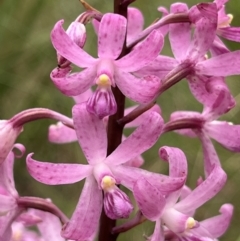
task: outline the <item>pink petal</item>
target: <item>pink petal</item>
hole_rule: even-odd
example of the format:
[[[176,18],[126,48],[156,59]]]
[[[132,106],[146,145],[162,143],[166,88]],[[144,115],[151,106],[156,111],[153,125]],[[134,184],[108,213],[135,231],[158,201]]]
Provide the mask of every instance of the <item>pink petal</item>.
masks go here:
[[[11,196],[1,195],[0,193],[0,215],[4,215],[9,211],[17,207],[15,198],[14,198]]]
[[[156,58],[162,49],[164,43],[164,39],[162,35],[159,31],[154,30],[154,31],[149,34],[147,38],[133,48],[131,52],[125,56],[116,61],[115,62],[116,66],[121,69],[125,72],[133,72],[138,70],[142,68],[147,65]]]
[[[215,166],[208,178],[198,186],[184,199],[179,202],[175,205],[175,209],[181,212],[186,213],[195,210],[213,197],[221,190],[225,183],[227,179],[226,173],[224,172],[220,166]]]
[[[169,175],[172,177],[181,177],[186,178],[187,176],[187,161],[186,157],[182,151],[178,148],[164,146],[159,149],[159,156],[165,161],[169,162]]]
[[[86,180],[79,201],[75,210],[69,222],[63,228],[62,232],[62,236],[69,239],[80,240],[89,240],[95,234],[97,230],[102,209],[102,192],[99,188],[95,180],[91,175]]]
[[[216,112],[220,112],[219,116],[220,115],[221,115],[227,111],[233,106],[234,102],[234,98],[232,97],[223,77],[210,77],[202,76],[193,75],[189,76],[189,86],[191,90],[191,91],[197,100],[204,105],[205,109],[207,108],[205,107],[210,107],[211,111],[215,112],[214,110],[218,109],[222,109],[224,111],[217,110]]]
[[[104,14],[101,20],[98,31],[98,54],[99,58],[103,58],[116,59],[120,54],[122,50],[125,38],[127,26],[127,21],[125,20],[127,19],[122,16],[117,14],[107,13],[108,14]]]
[[[226,148],[230,150],[235,152],[239,152],[240,150],[240,125],[234,125],[231,123],[224,121],[215,121],[205,124],[205,129],[210,137],[214,139]]]
[[[86,158],[90,164],[95,164],[104,160],[106,156],[107,148],[107,137],[106,128],[102,120],[101,120],[93,114],[89,113],[86,109],[86,103],[80,103],[82,104],[75,105],[72,110],[73,115],[73,119],[74,125],[78,139],[80,145],[83,151]]]
[[[202,58],[209,49],[210,49],[213,42],[215,38],[217,25],[217,12],[216,5],[214,4],[204,4],[204,3],[200,5],[204,7],[201,10],[203,15],[206,14],[207,16],[200,19],[196,24],[194,35],[193,34],[192,46],[189,47],[189,51],[188,55],[190,56],[192,60]]]
[[[73,142],[77,141],[77,138],[75,130],[64,125],[62,122],[57,122],[59,123],[55,124],[49,126],[48,135],[48,140],[53,143],[56,143],[61,144]]]
[[[239,42],[240,42],[240,27],[226,27],[224,28],[219,28],[217,31],[218,34],[222,37],[232,41]]]
[[[64,22],[63,20],[59,20],[55,25],[51,33],[51,40],[54,47],[58,53],[58,54],[62,56],[71,62],[80,67],[83,68],[89,67],[95,63],[96,63],[96,59],[92,57],[81,48],[72,40],[71,39],[65,31],[62,26]]]
[[[157,220],[155,224],[154,232],[149,239],[149,241],[164,241],[165,239],[164,234],[162,229],[161,220]]]
[[[191,27],[190,23],[178,23],[174,24],[170,24],[169,27],[169,40],[171,45],[172,51],[176,59],[176,60],[180,61],[185,59],[186,57],[186,53],[190,45],[191,37]],[[182,3],[176,3],[171,5],[171,13],[187,13],[188,11],[188,7],[186,4]]]
[[[204,170],[206,179],[210,174],[215,166],[221,166],[221,164],[219,158],[213,145],[210,139],[206,133],[204,132],[199,132],[198,135],[202,143],[203,152],[204,160]]]
[[[117,179],[118,180],[120,180],[120,184],[127,187],[128,189],[133,190],[133,188],[137,180],[144,178],[150,182],[151,183],[158,185],[159,183],[158,189],[165,194],[169,194],[169,192],[175,191],[183,186],[185,182],[185,178],[172,178],[164,175],[151,172],[138,168],[126,166],[124,165],[120,165],[116,167],[112,166],[112,168],[111,169],[114,175]]]
[[[232,220],[233,210],[233,206],[230,204],[225,204],[221,206],[220,210],[219,210],[221,214],[217,216],[210,218],[207,219],[201,222],[200,221],[200,226],[201,226],[208,230],[208,231],[214,239],[218,238],[224,234],[228,228],[230,224],[231,218]]]
[[[145,67],[144,67],[136,72],[135,72],[138,76],[151,75],[155,75],[159,77],[160,78],[162,78],[170,72],[168,71],[170,71],[178,65],[178,63],[174,58],[166,56],[160,55],[157,58],[148,65]]]
[[[22,130],[22,127],[20,127],[14,128],[11,122],[11,120],[7,121],[8,120],[0,120],[0,165],[4,162],[7,157],[9,153],[12,149],[15,141]]]
[[[133,38],[143,30],[144,22],[144,20],[142,12],[138,9],[133,7],[129,7],[128,10],[128,15],[127,32],[127,42],[128,42],[134,39]]]
[[[52,185],[67,184],[74,183],[80,181],[90,175],[92,171],[92,167],[88,165],[76,164],[59,164],[44,162],[40,162],[33,159],[32,158],[33,153],[32,153],[27,156],[26,163],[27,161],[27,167],[28,171],[32,177],[42,183]]]
[[[125,140],[115,149],[115,151],[108,156],[105,161],[108,164],[118,165],[126,162],[139,155],[153,146],[158,139],[161,133],[163,125],[163,120],[161,116],[156,112],[151,112],[148,116],[136,130]]]
[[[154,111],[160,114],[161,114],[161,110],[159,106],[156,103],[154,106],[135,119],[129,123],[128,123],[124,126],[127,128],[136,127],[138,126],[146,119],[150,112]],[[134,107],[130,107],[126,109],[125,110],[124,115],[127,115],[128,114],[136,108],[138,107],[136,106],[132,106]]]
[[[14,153],[11,151],[8,155],[4,162],[0,165],[0,187],[2,187],[6,192],[6,194],[14,197],[18,197],[18,193],[15,188],[14,175],[13,177],[14,163]]]
[[[233,108],[236,104],[235,100],[227,86],[225,84],[218,84],[219,81],[217,80],[209,83],[209,85],[213,85],[215,89],[215,90],[212,91],[215,92],[216,95],[212,98],[212,104],[208,106],[204,106],[204,109],[202,114],[206,120],[210,121],[213,120],[217,119],[217,118],[226,113]]]
[[[66,69],[56,68],[51,72],[50,77],[52,80],[55,86],[64,94],[70,96],[75,96],[85,92],[86,91],[94,84],[94,81],[96,77],[96,66],[95,66],[88,68],[77,73],[70,74],[70,69],[64,68]]]
[[[133,75],[129,73],[124,72],[118,69],[115,73],[115,79],[116,83],[119,88],[123,93],[126,96],[130,99],[136,102],[143,103],[147,103],[151,101],[155,98],[157,93],[160,88],[161,84],[160,80],[155,76],[146,76],[143,78],[138,78]]]
[[[38,224],[37,226],[40,232],[42,237],[44,240],[59,241],[64,241],[66,240],[61,237],[61,230],[62,226],[60,220],[54,215],[50,213],[41,211],[36,209],[35,214],[42,218],[43,221],[39,223]]]
[[[79,95],[75,96],[73,96],[73,98],[76,104],[83,103],[81,102],[86,102],[92,95],[93,91],[91,89],[87,89],[87,90]]]
[[[198,63],[195,68],[197,74],[202,74],[212,76],[222,76],[239,75],[240,73],[240,67],[239,69],[240,63],[240,50],[236,51],[235,51],[228,53],[223,54],[204,61]]]
[[[164,195],[161,192],[156,185],[158,184],[156,182],[155,185],[154,185],[144,178],[137,180],[133,188],[133,190],[134,196],[139,208],[143,214],[146,218],[152,221],[155,221],[160,218],[161,215],[164,209],[166,202]]]
[[[186,157],[182,151],[180,149],[166,146],[159,148],[159,156],[165,161],[169,162],[169,176],[172,177],[178,177],[186,179],[187,177],[187,162]],[[169,194],[167,198],[168,205],[170,206],[171,204],[174,205],[179,197],[181,192],[181,189],[178,190]]]
[[[219,38],[216,36],[214,41],[210,50],[211,52],[211,56],[214,57],[218,55],[225,54],[225,53],[229,53],[230,51],[220,39],[221,38]]]
[[[94,19],[92,19],[92,23],[94,30],[96,34],[97,35],[98,35],[100,22],[98,20]]]

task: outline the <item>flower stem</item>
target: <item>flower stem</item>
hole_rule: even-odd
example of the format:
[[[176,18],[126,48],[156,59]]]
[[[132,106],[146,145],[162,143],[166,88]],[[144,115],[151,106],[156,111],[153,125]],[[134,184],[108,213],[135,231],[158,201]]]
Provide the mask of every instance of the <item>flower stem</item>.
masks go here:
[[[49,201],[45,199],[36,197],[19,197],[17,201],[19,207],[26,208],[31,208],[38,209],[44,211],[49,212],[57,216],[63,224],[67,223],[69,220],[65,215],[56,205]]]
[[[119,87],[112,88],[112,89],[117,105],[117,112],[113,115],[109,117],[108,126],[107,137],[108,135],[108,144],[107,155],[109,155],[118,147],[122,140],[123,128],[125,127],[121,125],[119,125],[117,121],[122,118],[124,114],[125,102],[125,97],[118,88]],[[112,231],[113,229],[116,225],[116,220],[112,220],[106,216],[106,215],[103,209],[100,221],[99,241],[116,241],[118,234],[113,234]],[[116,13],[121,15],[127,18],[127,9],[128,5],[126,4],[122,4],[126,1],[122,0],[114,0],[114,13]],[[122,52],[119,57],[120,58],[125,55],[127,54],[126,42],[126,38],[125,41],[122,51]]]

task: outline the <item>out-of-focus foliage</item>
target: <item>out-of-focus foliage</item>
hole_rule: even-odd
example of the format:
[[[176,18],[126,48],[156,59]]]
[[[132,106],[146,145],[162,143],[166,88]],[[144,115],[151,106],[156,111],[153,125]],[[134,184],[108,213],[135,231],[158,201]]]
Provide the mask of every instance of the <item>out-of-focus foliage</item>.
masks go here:
[[[42,0],[0,0],[0,7],[0,119],[7,119],[16,113],[27,108],[40,107],[47,107],[70,116],[73,103],[72,99],[61,94],[54,86],[49,77],[50,72],[56,65],[56,54],[51,44],[49,36],[51,30],[56,21],[64,19],[66,28],[84,9],[78,1],[60,0],[56,1]],[[203,219],[218,214],[218,210],[223,203],[228,202],[233,203],[235,207],[235,214],[231,227],[222,240],[236,240],[239,234],[240,205],[240,154],[234,154],[215,144],[224,168],[228,174],[228,183],[220,194],[197,212],[197,219]],[[62,145],[48,144],[47,137],[48,125],[54,122],[42,120],[27,125],[18,140],[26,146],[27,153],[34,152],[36,159],[52,162],[86,162],[77,143]],[[70,216],[78,199],[83,182],[74,185],[56,186],[48,186],[38,183],[30,177],[26,170],[25,159],[23,158],[16,162],[15,174],[17,187],[21,195],[49,197]],[[188,158],[189,166],[188,184],[193,188],[199,176],[203,174],[202,161],[202,153],[199,140],[186,138],[173,133],[169,133],[161,137],[153,149],[144,155],[146,161],[144,168],[163,173],[167,173],[167,165],[159,160],[157,153],[158,148],[163,145],[167,145],[179,147],[184,151]],[[201,111],[201,105],[194,100],[189,91],[186,81],[182,81],[162,95],[159,99],[159,103],[166,121],[172,111],[181,110],[194,110]],[[150,1],[138,0],[133,4],[144,12],[146,26],[160,16],[157,7],[161,5],[168,8],[173,1],[161,0]],[[237,101],[237,106],[223,118],[236,123],[240,123],[240,76],[226,79]],[[144,240],[143,234],[148,235],[152,233],[152,224],[148,222],[120,236],[119,240]],[[231,0],[227,5],[227,11],[234,15],[232,26],[240,26],[240,0]],[[87,28],[89,32],[85,49],[96,57],[96,37],[90,24]],[[99,1],[94,0],[88,2],[102,12],[112,11],[112,0]],[[240,44],[227,42],[231,50],[240,49]],[[163,53],[171,55],[171,53],[167,39]],[[196,4],[197,0],[187,0],[189,6]]]

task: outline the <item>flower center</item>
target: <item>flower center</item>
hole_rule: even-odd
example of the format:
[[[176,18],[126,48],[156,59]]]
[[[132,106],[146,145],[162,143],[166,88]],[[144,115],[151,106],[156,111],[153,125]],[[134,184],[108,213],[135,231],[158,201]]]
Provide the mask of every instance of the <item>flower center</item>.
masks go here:
[[[114,188],[116,183],[116,181],[113,177],[109,176],[105,176],[102,178],[101,185],[102,191],[103,189],[106,193],[107,192]]]
[[[98,78],[96,82],[97,85],[101,87],[107,87],[111,85],[111,82],[109,76],[105,74],[101,74]]]
[[[186,222],[186,229],[191,229],[196,226],[197,222],[193,219],[195,218],[189,217]]]
[[[218,23],[218,28],[221,28],[228,27],[231,23],[233,19],[233,15],[231,14],[227,14],[227,16],[228,18],[224,21],[219,24]]]

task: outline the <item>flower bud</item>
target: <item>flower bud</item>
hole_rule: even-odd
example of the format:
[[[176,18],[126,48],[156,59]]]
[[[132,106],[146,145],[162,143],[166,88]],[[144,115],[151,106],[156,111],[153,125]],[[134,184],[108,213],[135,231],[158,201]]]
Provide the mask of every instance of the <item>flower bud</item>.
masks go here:
[[[85,27],[82,23],[75,21],[73,22],[72,22],[66,31],[66,32],[73,42],[79,46],[81,49],[84,45],[86,40],[86,31]],[[61,56],[62,55],[57,54],[58,65],[59,65],[63,68],[64,68],[70,65],[72,63],[68,61],[68,60]]]

